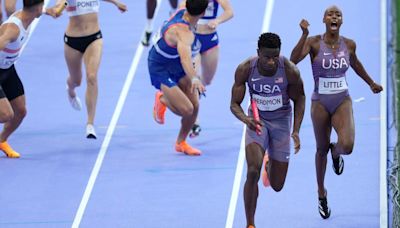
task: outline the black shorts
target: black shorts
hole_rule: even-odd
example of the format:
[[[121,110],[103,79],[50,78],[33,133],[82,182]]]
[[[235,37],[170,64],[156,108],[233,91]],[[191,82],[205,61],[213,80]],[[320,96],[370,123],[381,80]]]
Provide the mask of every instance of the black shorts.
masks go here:
[[[15,69],[14,65],[7,69],[0,69],[0,99],[6,97],[10,101],[22,95],[24,95],[24,90],[23,85]]]
[[[84,53],[88,46],[93,42],[98,39],[102,39],[102,35],[101,31],[98,31],[98,32],[88,36],[78,37],[71,37],[64,34],[64,42],[70,47],[74,49],[80,51],[78,52]]]

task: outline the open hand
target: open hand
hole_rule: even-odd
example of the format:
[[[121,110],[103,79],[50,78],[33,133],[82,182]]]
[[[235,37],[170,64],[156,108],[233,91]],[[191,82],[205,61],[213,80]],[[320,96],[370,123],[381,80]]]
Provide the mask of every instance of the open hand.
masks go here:
[[[198,77],[194,77],[191,81],[191,89],[192,93],[196,92],[196,90],[199,94],[203,94],[205,91],[205,87],[202,83],[200,79]]]

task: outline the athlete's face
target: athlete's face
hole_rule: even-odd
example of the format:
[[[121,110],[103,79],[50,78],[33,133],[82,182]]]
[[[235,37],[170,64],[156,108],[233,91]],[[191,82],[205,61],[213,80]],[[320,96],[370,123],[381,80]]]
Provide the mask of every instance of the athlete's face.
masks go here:
[[[335,6],[331,6],[333,7],[330,7],[326,10],[324,15],[323,22],[326,26],[326,30],[329,31],[334,32],[339,31],[339,29],[343,22],[342,18],[342,14],[341,10],[337,7]]]
[[[257,50],[259,59],[259,67],[261,67],[264,71],[268,71],[269,72],[274,71],[277,69],[279,61],[280,49],[278,48],[262,48]]]

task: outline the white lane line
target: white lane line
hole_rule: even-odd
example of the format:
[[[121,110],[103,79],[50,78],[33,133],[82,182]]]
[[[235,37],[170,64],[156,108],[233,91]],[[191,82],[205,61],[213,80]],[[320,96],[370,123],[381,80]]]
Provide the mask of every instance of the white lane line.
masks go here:
[[[380,22],[381,30],[381,63],[381,70],[380,74],[381,84],[384,89],[381,93],[380,98],[380,114],[381,118],[380,125],[380,228],[388,228],[388,217],[387,180],[387,90],[389,89],[387,86],[387,21],[387,4],[386,0],[381,0],[381,24]]]
[[[73,222],[72,228],[78,228],[80,224],[92,192],[95,183],[101,167],[105,156],[107,152],[111,139],[114,132],[128,93],[136,72],[139,63],[144,49],[140,40],[137,49],[127,76],[123,87],[116,107],[108,128],[97,158],[94,166],[90,176],[85,190],[78,209]],[[155,18],[158,12],[159,7],[161,4],[161,0],[158,0],[158,5],[154,17]]]

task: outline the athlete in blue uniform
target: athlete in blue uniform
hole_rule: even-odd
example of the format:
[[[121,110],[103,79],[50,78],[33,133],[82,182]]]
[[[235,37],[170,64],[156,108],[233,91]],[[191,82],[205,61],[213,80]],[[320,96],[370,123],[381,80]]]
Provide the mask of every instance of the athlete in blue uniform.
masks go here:
[[[198,100],[199,92],[203,93],[205,89],[196,73],[191,60],[192,52],[199,48],[193,31],[198,21],[203,15],[208,4],[208,0],[188,0],[186,4],[186,9],[179,10],[162,28],[157,41],[151,49],[148,58],[148,67],[152,84],[155,88],[162,91],[156,93],[156,98],[153,115],[156,121],[160,124],[164,124],[164,119],[166,107],[176,114],[182,117],[181,128],[176,141],[175,150],[190,155],[200,155],[201,151],[190,146],[186,142],[187,136],[197,117],[199,103]]]
[[[217,31],[217,27],[221,24],[229,20],[233,17],[233,10],[229,0],[210,0],[204,16],[199,20],[195,33],[201,45],[201,49],[196,55],[194,59],[196,69],[199,74],[204,85],[210,85],[215,75],[218,63],[219,55],[219,37]],[[192,128],[192,132],[190,133],[190,137],[194,137],[198,136],[201,130],[198,119]],[[221,6],[223,10],[222,14],[218,16],[219,6]],[[182,5],[184,5],[186,1],[182,1]]]
[[[39,17],[42,13],[43,4],[44,0],[23,0],[23,9],[10,16],[0,27],[0,111],[0,123],[4,123],[3,129],[0,135],[0,150],[4,152],[8,158],[19,158],[20,154],[11,148],[7,141],[9,137],[18,127],[26,115],[26,102],[23,85],[15,69],[14,64],[20,56],[22,47],[28,39],[30,30],[30,26],[34,19]]]
[[[258,195],[258,182],[265,152],[267,151],[268,155],[268,161],[265,167],[267,174],[269,183],[273,190],[278,192],[282,189],[284,185],[288,167],[290,154],[290,135],[291,135],[294,141],[295,154],[299,151],[300,147],[299,131],[304,114],[305,104],[305,98],[302,79],[296,66],[286,58],[280,55],[281,42],[279,36],[273,33],[264,33],[259,37],[257,54],[259,56],[248,59],[239,65],[236,70],[234,84],[232,89],[231,110],[234,115],[241,121],[247,125],[245,147],[246,152],[247,170],[247,177],[244,188],[244,196],[247,227],[255,227],[254,220]],[[253,111],[249,108],[247,116],[243,110],[241,104],[245,96],[246,88],[247,83],[251,98],[255,100],[260,117],[259,121],[253,118]],[[292,134],[290,134],[292,116],[292,109],[290,99],[294,104],[294,122]],[[261,132],[257,134],[256,130],[258,124],[260,126]]]
[[[323,22],[326,26],[326,30],[324,34],[307,38],[309,33],[308,29],[309,23],[304,19],[300,22],[300,26],[303,32],[301,37],[291,54],[291,60],[296,64],[302,60],[309,54],[311,60],[314,79],[314,90],[312,98],[311,114],[316,142],[317,149],[315,159],[317,180],[318,184],[319,212],[323,219],[329,218],[331,211],[328,206],[327,197],[327,191],[324,185],[324,181],[327,161],[327,155],[330,149],[331,151],[334,172],[339,175],[343,172],[344,162],[341,155],[347,155],[352,153],[354,144],[355,133],[352,103],[348,90],[345,71],[351,66],[356,73],[369,85],[373,93],[378,93],[382,91],[382,86],[374,82],[358,59],[356,53],[356,43],[352,40],[339,35],[339,31],[342,24],[342,11],[336,6],[331,6],[324,12]],[[338,135],[338,143],[331,143],[330,136],[333,127]]]

